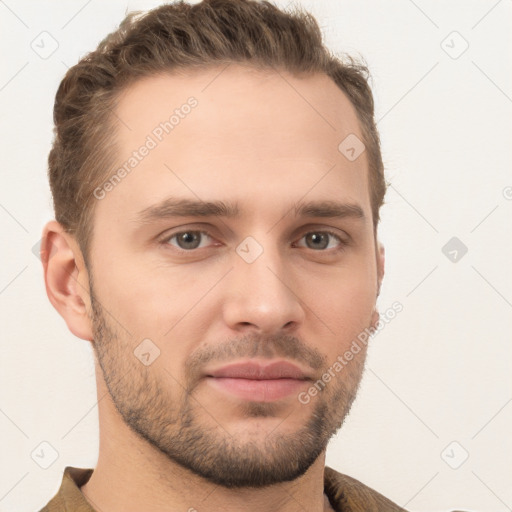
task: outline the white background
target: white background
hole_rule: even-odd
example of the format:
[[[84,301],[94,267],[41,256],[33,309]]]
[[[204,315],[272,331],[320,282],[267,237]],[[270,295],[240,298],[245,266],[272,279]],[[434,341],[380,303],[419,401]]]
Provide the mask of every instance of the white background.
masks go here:
[[[512,289],[512,215],[512,88],[511,65],[512,2],[508,0],[435,2],[423,0],[372,1],[312,0],[299,3],[316,15],[331,49],[364,56],[371,70],[387,177],[391,184],[382,213],[380,236],[386,248],[387,268],[379,305],[383,311],[398,299],[405,309],[372,340],[366,375],[351,415],[329,448],[327,464],[368,484],[411,511],[438,511],[458,509],[492,512],[512,511],[512,385],[511,331]],[[0,386],[0,511],[34,512],[57,492],[65,465],[95,467],[98,448],[98,423],[92,354],[89,344],[73,336],[46,298],[40,261],[33,253],[44,223],[53,217],[45,163],[52,138],[52,109],[55,92],[68,66],[72,65],[118,25],[127,10],[154,7],[158,2],[79,0],[47,2],[0,0],[0,55],[1,161],[0,214],[2,258],[0,268],[1,381]],[[58,452],[58,458],[47,470],[38,466],[30,455],[45,440]],[[469,251],[454,264],[440,249],[454,236],[466,245]],[[44,60],[32,48],[46,36],[45,49],[52,44],[45,31],[59,44],[55,52]],[[469,458],[456,470],[446,463],[457,464],[467,450]],[[469,48],[455,59],[466,40]]]

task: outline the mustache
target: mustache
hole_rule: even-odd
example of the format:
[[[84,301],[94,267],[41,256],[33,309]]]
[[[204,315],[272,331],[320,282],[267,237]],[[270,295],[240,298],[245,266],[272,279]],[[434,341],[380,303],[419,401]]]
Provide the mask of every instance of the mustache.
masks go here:
[[[327,366],[327,358],[316,349],[312,348],[295,336],[283,334],[267,335],[253,333],[240,337],[230,339],[218,345],[211,345],[200,348],[190,355],[185,366],[187,381],[191,388],[202,377],[202,368],[209,363],[226,363],[243,358],[256,358],[269,359],[280,357],[308,366],[312,369],[318,371]]]

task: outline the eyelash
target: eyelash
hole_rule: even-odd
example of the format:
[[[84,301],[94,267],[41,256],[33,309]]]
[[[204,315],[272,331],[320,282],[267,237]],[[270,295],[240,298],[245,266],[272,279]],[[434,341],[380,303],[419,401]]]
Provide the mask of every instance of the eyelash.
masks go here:
[[[349,245],[349,241],[342,238],[339,234],[327,229],[320,230],[313,230],[304,233],[298,240],[301,240],[309,234],[327,234],[337,240],[340,246],[328,249],[313,249],[303,246],[300,247],[319,253],[336,252],[341,252]],[[182,254],[186,253],[190,254],[204,248],[204,247],[186,250],[169,243],[172,239],[182,234],[189,233],[195,233],[208,236],[212,239],[215,239],[207,231],[190,229],[177,232],[170,235],[166,235],[160,242],[161,245],[166,246],[172,245],[172,249]]]

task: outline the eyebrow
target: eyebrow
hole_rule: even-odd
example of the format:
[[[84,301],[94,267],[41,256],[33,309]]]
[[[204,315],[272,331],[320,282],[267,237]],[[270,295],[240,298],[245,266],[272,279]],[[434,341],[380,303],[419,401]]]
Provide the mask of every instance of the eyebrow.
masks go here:
[[[312,217],[335,218],[353,218],[365,221],[366,217],[364,211],[360,205],[352,203],[345,203],[329,200],[323,200],[321,201],[313,201],[305,203],[296,203],[294,206],[296,216],[301,217]]]
[[[219,201],[206,201],[186,199],[179,199],[170,197],[155,205],[150,206],[142,210],[136,215],[135,222],[142,224],[148,224],[163,219],[175,217],[235,217],[239,215],[239,209],[236,204]]]
[[[134,221],[139,224],[147,224],[173,217],[218,217],[233,218],[240,215],[240,209],[237,203],[233,203],[221,201],[207,201],[175,198],[171,197],[146,208],[137,213]],[[329,200],[319,200],[321,201],[297,202],[291,207],[289,211],[293,210],[296,217],[346,218],[351,218],[366,221],[366,216],[361,206],[354,203],[345,203]]]

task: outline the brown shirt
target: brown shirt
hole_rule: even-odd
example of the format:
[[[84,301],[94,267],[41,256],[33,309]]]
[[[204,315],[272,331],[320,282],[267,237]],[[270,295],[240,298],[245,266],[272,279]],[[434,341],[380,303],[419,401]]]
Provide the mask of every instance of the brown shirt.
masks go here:
[[[377,492],[366,486],[357,480],[326,467],[324,481],[324,491],[330,501],[332,508],[337,512],[407,512]],[[80,490],[81,486],[87,482],[92,474],[93,469],[74,468],[67,466],[65,470],[59,491],[40,512],[96,512],[87,501]]]

